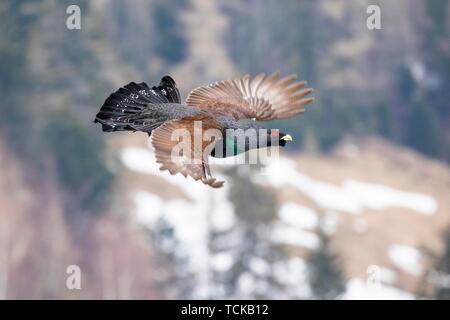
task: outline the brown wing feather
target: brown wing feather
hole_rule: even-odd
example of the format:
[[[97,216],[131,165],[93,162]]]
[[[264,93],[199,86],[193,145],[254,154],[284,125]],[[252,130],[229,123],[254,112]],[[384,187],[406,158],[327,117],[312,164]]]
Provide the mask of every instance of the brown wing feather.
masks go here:
[[[289,75],[280,79],[278,72],[268,76],[262,73],[252,79],[248,74],[238,79],[218,82],[205,86],[199,87],[190,92],[186,100],[186,105],[196,106],[200,108],[214,110],[231,116],[237,119],[254,118],[257,120],[264,121],[288,118],[303,113],[307,104],[311,103],[314,99],[307,96],[314,90],[310,88],[305,88],[307,82],[295,82],[297,76]]]
[[[161,164],[160,170],[167,170],[173,175],[177,173],[182,173],[186,178],[189,174],[194,180],[200,180],[204,183],[214,188],[221,188],[225,182],[217,180],[211,176],[208,161],[208,157],[211,151],[210,147],[212,142],[203,141],[202,137],[196,137],[202,141],[199,145],[194,143],[194,120],[202,120],[202,127],[204,131],[211,128],[218,128],[218,124],[211,118],[203,119],[195,119],[193,118],[167,122],[152,132],[151,140],[155,153],[157,163]],[[176,130],[182,130],[189,138],[186,137],[176,140],[177,136]]]

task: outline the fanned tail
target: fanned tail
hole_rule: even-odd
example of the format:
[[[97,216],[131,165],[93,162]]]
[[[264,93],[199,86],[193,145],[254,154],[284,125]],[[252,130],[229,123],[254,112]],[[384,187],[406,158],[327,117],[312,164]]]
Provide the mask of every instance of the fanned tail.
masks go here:
[[[142,117],[143,113],[151,114],[152,109],[158,105],[170,103],[181,104],[181,98],[175,82],[169,75],[162,78],[158,87],[154,86],[151,89],[145,82],[139,83],[131,82],[110,95],[105,101],[96,116],[94,122],[98,122],[102,124],[102,128],[104,132],[123,131],[138,131],[142,125],[143,121]]]

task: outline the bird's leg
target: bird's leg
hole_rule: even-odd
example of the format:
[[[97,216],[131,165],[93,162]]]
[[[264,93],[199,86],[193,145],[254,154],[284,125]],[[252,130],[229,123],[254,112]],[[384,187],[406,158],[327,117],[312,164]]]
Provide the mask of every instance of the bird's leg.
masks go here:
[[[202,169],[203,175],[203,179],[207,179],[206,167],[204,163],[202,163]]]
[[[223,186],[224,182],[222,181],[218,181],[214,178],[212,177],[209,165],[204,163],[202,165],[204,177],[202,180],[203,180],[203,182],[209,185],[214,188],[219,188]]]
[[[213,178],[212,177],[212,176],[209,165],[205,165],[204,163],[204,168],[206,171],[206,173],[207,177]]]

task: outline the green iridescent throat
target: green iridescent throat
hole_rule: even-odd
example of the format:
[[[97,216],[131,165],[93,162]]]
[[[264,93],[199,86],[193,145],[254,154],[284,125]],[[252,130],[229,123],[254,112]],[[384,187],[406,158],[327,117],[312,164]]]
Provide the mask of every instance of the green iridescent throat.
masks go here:
[[[228,137],[226,140],[226,152],[230,151],[228,150],[233,150],[233,154],[236,155],[237,155],[238,150],[236,141],[235,141],[234,137]]]

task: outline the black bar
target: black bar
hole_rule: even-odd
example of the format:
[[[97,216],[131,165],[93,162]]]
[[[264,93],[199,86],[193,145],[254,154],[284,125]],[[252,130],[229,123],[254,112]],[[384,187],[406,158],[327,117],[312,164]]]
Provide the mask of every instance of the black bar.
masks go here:
[[[349,318],[365,319],[369,317],[384,319],[397,313],[403,317],[408,315],[415,316],[430,316],[438,312],[438,308],[443,308],[444,313],[450,305],[447,301],[422,300],[418,301],[320,301],[316,300],[296,301],[228,300],[206,301],[195,300],[187,301],[162,300],[142,301],[58,301],[34,301],[0,301],[0,307],[4,313],[9,307],[15,316],[23,313],[41,314],[45,315],[58,314],[58,319],[64,319],[65,315],[82,319],[96,315],[103,317],[108,314],[129,319],[183,319],[313,319],[318,316],[343,316]]]

